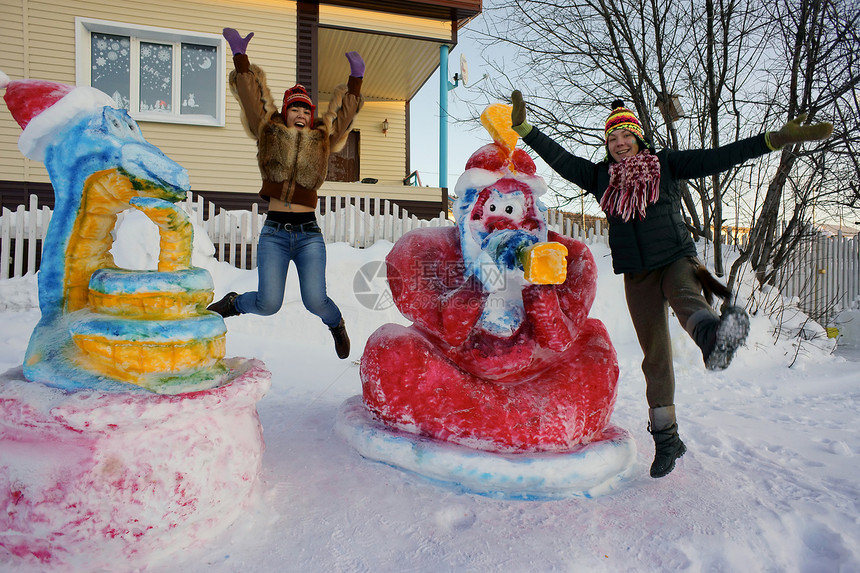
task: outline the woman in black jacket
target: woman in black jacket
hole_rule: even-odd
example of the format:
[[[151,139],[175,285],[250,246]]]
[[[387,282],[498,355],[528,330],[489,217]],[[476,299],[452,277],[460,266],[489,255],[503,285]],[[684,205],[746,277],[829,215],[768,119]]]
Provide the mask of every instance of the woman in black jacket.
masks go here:
[[[656,478],[669,474],[686,449],[678,434],[674,402],[674,377],[668,319],[668,307],[672,308],[682,325],[701,349],[707,369],[722,370],[729,365],[737,348],[744,343],[749,329],[749,319],[743,307],[730,306],[719,316],[709,304],[710,291],[727,298],[730,293],[712,277],[697,258],[697,250],[681,216],[681,195],[678,181],[710,176],[789,144],[827,138],[833,130],[831,124],[801,125],[804,115],[788,123],[779,131],[762,134],[713,149],[680,151],[665,149],[655,153],[635,115],[618,100],[613,102],[605,127],[606,160],[596,163],[573,155],[526,122],[525,104],[519,91],[513,91],[512,129],[560,175],[595,196],[607,217],[613,268],[616,274],[623,274],[628,309],[644,356],[642,368],[646,381],[646,396],[649,406],[649,430],[655,442],[655,457],[649,473]]]

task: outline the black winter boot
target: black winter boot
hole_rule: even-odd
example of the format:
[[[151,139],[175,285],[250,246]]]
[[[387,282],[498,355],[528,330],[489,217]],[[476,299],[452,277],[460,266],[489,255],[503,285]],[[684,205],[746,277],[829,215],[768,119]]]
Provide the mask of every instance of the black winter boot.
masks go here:
[[[334,340],[337,356],[341,359],[347,359],[350,353],[350,341],[345,326],[343,318],[342,317],[339,323],[336,327],[329,327]]]
[[[749,318],[743,307],[730,306],[722,314],[714,336],[714,342],[709,351],[703,352],[706,368],[710,370],[722,370],[728,367],[732,360],[737,349],[744,344],[749,332]]]
[[[675,418],[674,405],[665,407],[653,408],[649,412],[649,420],[648,431],[652,434],[655,444],[655,457],[650,469],[650,477],[659,478],[669,474],[674,469],[676,460],[685,454],[686,448],[678,434]]]
[[[235,300],[239,295],[235,292],[230,292],[220,300],[207,307],[207,310],[214,312],[220,315],[224,318],[240,315],[235,306]]]

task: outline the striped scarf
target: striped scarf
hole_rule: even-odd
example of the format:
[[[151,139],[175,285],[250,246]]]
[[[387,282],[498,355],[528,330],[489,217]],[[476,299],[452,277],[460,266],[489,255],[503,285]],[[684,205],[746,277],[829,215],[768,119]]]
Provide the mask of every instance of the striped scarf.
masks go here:
[[[654,203],[659,198],[660,165],[657,157],[645,149],[636,155],[609,165],[609,184],[600,201],[600,206],[608,215],[618,217],[627,222],[635,215],[644,220],[647,205]]]

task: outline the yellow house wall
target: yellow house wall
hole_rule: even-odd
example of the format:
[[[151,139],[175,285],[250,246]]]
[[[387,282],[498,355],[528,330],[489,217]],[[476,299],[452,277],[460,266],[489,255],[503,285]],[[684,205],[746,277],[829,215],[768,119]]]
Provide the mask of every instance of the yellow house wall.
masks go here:
[[[357,29],[365,29],[394,34],[406,34],[419,37],[434,38],[446,41],[450,40],[452,33],[452,26],[451,22],[399,15],[382,13],[368,10],[326,5],[319,5],[319,21],[321,25],[334,26]]]
[[[81,17],[206,33],[219,33],[224,26],[234,27],[244,35],[253,30],[255,34],[248,51],[251,61],[265,69],[272,94],[279,94],[295,83],[296,29],[296,3],[278,0],[156,0],[140,1],[118,0],[112,2],[64,0],[41,2],[26,0],[4,0],[0,9],[0,37],[4,38],[2,69],[11,79],[32,78],[75,84],[75,17]],[[260,177],[256,164],[256,145],[240,126],[238,105],[228,90],[224,127],[196,126],[140,121],[145,138],[189,170],[192,190],[205,190],[256,193],[259,189]],[[405,102],[367,102],[353,126],[361,132],[360,178],[373,177],[384,183],[400,183],[406,175],[406,119]],[[0,98],[0,179],[30,182],[49,182],[43,163],[26,160],[16,147],[21,130]],[[418,35],[443,34],[436,24],[423,24],[416,31]],[[392,22],[377,16],[361,22],[363,28]],[[367,10],[339,12],[339,17],[355,17],[357,11],[368,17]],[[388,119],[390,127],[387,137],[382,136],[381,126],[384,119]],[[327,106],[326,94],[321,94],[320,108]],[[227,54],[227,71],[232,70],[232,58]],[[421,19],[407,18],[414,25],[421,24]],[[329,12],[321,5],[321,13]]]
[[[3,0],[0,4],[0,37],[4,38],[5,45],[0,63],[0,69],[12,79],[24,77],[26,73],[25,62],[25,53],[26,45],[23,22],[25,9],[22,2],[16,2],[12,0]],[[4,101],[0,97],[0,179],[15,180],[22,180],[25,175],[25,158],[19,152],[17,148],[17,142],[21,129],[9,113]]]
[[[59,1],[43,3],[26,0],[4,0],[0,33],[3,38],[28,38],[29,55],[4,53],[4,70],[11,79],[26,77],[75,84],[75,16],[206,33],[219,33],[226,24],[242,32],[256,32],[248,51],[253,61],[267,70],[273,92],[281,91],[295,84],[295,3],[271,1],[204,1],[200,0],[96,1]],[[229,92],[226,98],[226,127],[194,126],[140,121],[140,126],[145,138],[189,170],[192,189],[255,192],[259,189],[259,172],[255,164],[256,149],[253,141],[245,133],[239,121],[239,107]],[[23,158],[17,148],[17,139],[21,132],[3,103],[0,112],[0,179],[34,182],[49,182],[44,165]],[[10,46],[18,48],[19,42],[9,41]],[[228,61],[227,70],[232,69],[232,61]]]
[[[354,127],[361,131],[360,168],[360,178],[376,178],[380,183],[393,184],[402,184],[402,180],[408,175],[406,171],[406,115],[404,102],[383,102],[366,102],[362,110],[355,120]],[[388,119],[389,127],[387,135],[382,135],[382,122]]]

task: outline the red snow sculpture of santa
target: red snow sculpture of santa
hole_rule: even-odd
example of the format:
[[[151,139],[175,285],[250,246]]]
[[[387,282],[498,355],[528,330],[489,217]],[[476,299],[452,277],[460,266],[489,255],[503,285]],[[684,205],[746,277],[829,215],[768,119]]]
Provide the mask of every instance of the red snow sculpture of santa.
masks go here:
[[[485,110],[482,120],[496,141],[474,152],[457,184],[454,211],[457,227],[416,229],[402,236],[386,258],[388,281],[395,304],[412,325],[385,324],[369,338],[360,365],[364,402],[371,412],[387,426],[486,451],[501,452],[565,451],[602,437],[615,401],[618,370],[616,355],[602,322],[587,317],[596,292],[596,267],[590,251],[583,243],[548,231],[539,198],[547,189],[542,178],[535,174],[535,164],[523,150],[515,148],[516,136],[510,129],[510,108]]]

